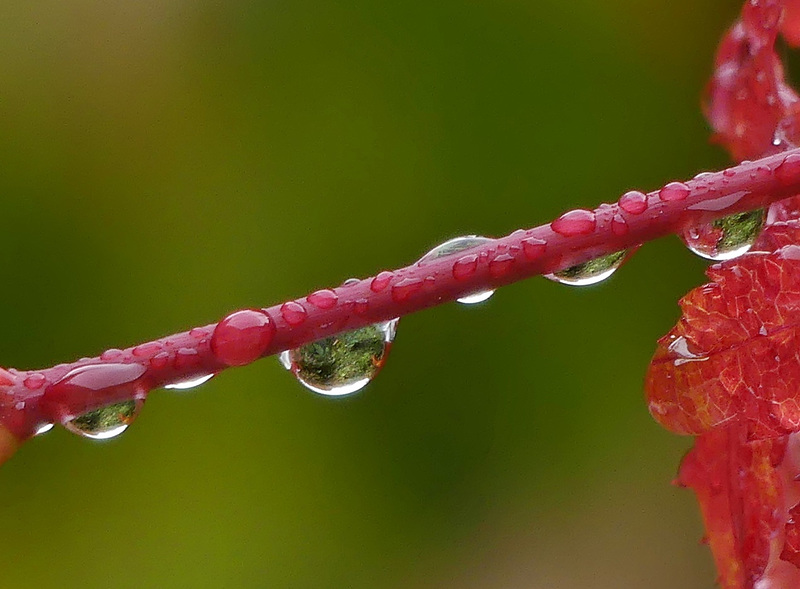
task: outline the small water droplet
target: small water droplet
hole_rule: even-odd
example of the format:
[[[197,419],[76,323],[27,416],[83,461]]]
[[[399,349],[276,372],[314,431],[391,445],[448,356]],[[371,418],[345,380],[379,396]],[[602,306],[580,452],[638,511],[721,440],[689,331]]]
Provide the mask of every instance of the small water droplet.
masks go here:
[[[214,377],[213,373],[196,376],[164,385],[163,388],[171,390],[188,390],[199,386],[207,382]]]
[[[489,262],[489,272],[492,277],[498,278],[503,276],[510,271],[516,259],[511,254],[500,254]]]
[[[670,343],[668,350],[673,353],[676,358],[674,361],[674,366],[679,366],[691,362],[702,362],[708,360],[709,356],[701,356],[692,352],[689,347],[689,343],[684,336],[680,336]]]
[[[291,326],[296,326],[302,324],[307,319],[307,313],[304,307],[299,303],[294,301],[290,301],[283,304],[280,309],[282,317],[287,324]]]
[[[659,198],[663,201],[667,202],[684,200],[690,195],[690,188],[681,182],[671,182],[662,188],[659,192]]]
[[[765,219],[765,213],[764,208],[752,211],[732,214],[702,225],[689,228],[681,233],[681,238],[689,249],[696,254],[707,259],[718,261],[732,259],[746,253],[758,237],[763,227]]]
[[[325,310],[333,308],[338,303],[338,296],[334,291],[327,289],[322,289],[314,292],[308,295],[307,299],[311,304],[320,309]]]
[[[405,301],[421,289],[423,285],[423,281],[418,278],[404,278],[392,286],[391,291],[392,299],[396,302],[403,302]]]
[[[797,182],[798,178],[800,175],[800,154],[795,153],[787,155],[779,166],[775,170],[775,175],[778,180],[785,184],[790,183]]]
[[[349,278],[344,281],[341,286],[344,287],[353,286],[359,283],[360,281],[359,279],[355,278]]]
[[[108,362],[109,361],[116,360],[121,358],[123,354],[122,350],[112,348],[105,351],[100,356],[101,360]]]
[[[632,190],[622,195],[618,201],[619,206],[626,212],[633,215],[638,215],[643,213],[647,208],[647,195],[640,191]]]
[[[373,292],[378,293],[382,291],[387,287],[394,276],[393,272],[387,271],[382,271],[373,279],[370,285],[370,288]]]
[[[778,255],[783,259],[796,260],[800,260],[800,246],[792,244],[783,247],[778,251]]]
[[[134,347],[132,351],[133,356],[141,358],[151,358],[162,350],[161,344],[157,342],[151,342]]]
[[[627,223],[623,216],[618,213],[614,215],[611,224],[611,228],[613,233],[617,236],[624,236],[629,232],[629,228]]]
[[[34,435],[36,436],[44,434],[48,432],[53,429],[54,425],[55,424],[47,422],[39,425],[36,429]]]
[[[24,379],[23,383],[26,388],[30,390],[36,390],[42,387],[46,382],[45,376],[41,374],[36,373],[31,375],[30,375]]]
[[[452,270],[453,277],[457,280],[464,280],[474,275],[477,269],[478,257],[474,254],[469,254],[458,259],[454,264]]]
[[[545,254],[547,248],[547,244],[545,240],[532,237],[521,240],[523,252],[527,260],[532,261],[538,260],[540,258]]]
[[[481,236],[473,235],[467,235],[451,239],[433,248],[418,261],[418,265],[422,266],[434,260],[458,253],[483,245],[494,240]]]
[[[198,365],[200,362],[200,357],[198,351],[193,348],[182,347],[177,350],[173,363],[174,367],[179,370],[183,370]]]
[[[623,250],[617,252],[596,258],[580,264],[575,265],[554,273],[545,275],[545,277],[556,282],[573,286],[584,286],[596,284],[610,277],[621,265],[625,260],[628,254],[627,250]]]
[[[395,335],[398,319],[372,325],[319,340],[281,353],[279,359],[283,366],[292,372],[303,385],[314,392],[330,396],[341,396],[353,393],[361,389],[376,376],[383,365]]]
[[[755,176],[754,180],[755,179],[766,179],[771,177],[773,173],[771,168],[767,166],[763,165],[759,165],[754,172]]]
[[[144,403],[143,399],[132,399],[108,405],[85,413],[63,423],[65,428],[84,437],[100,440],[116,437],[125,431],[138,415]]]
[[[354,313],[359,315],[363,314],[367,312],[369,308],[369,303],[368,299],[364,298],[360,298],[353,301],[353,309]]]
[[[189,332],[190,337],[197,339],[202,339],[208,335],[208,331],[204,328],[200,328],[194,327]]]
[[[723,176],[730,178],[734,177],[737,173],[735,169],[731,168],[730,168],[723,170]]]
[[[551,229],[555,232],[563,236],[568,237],[579,235],[584,235],[592,233],[596,227],[595,212],[583,209],[576,209],[565,213],[551,223]]]
[[[149,364],[152,368],[157,370],[165,368],[169,365],[170,361],[170,355],[167,351],[163,351],[156,354],[149,360]]]
[[[221,362],[230,366],[239,366],[248,364],[259,358],[266,350],[272,341],[276,330],[275,326],[268,315],[261,310],[246,309],[229,314],[217,324],[211,339],[211,350],[215,357]]]

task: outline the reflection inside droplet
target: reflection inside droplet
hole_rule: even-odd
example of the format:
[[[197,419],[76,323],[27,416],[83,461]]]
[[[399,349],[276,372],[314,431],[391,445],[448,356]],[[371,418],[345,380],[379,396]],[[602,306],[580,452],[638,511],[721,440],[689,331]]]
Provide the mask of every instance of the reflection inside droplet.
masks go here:
[[[306,388],[320,394],[328,396],[342,396],[352,394],[367,385],[377,374],[383,366],[391,344],[394,339],[398,320],[394,320],[372,325],[312,342],[291,350],[284,351],[279,356],[279,360],[286,369],[291,371]]]
[[[580,264],[575,265],[554,273],[545,275],[545,277],[558,283],[574,286],[586,286],[596,284],[610,277],[621,265],[625,260],[628,254],[628,250],[622,250],[617,252],[596,258]]]
[[[113,438],[125,431],[137,416],[143,404],[143,399],[134,399],[112,404],[83,414],[63,423],[65,428],[81,436],[98,440]]]

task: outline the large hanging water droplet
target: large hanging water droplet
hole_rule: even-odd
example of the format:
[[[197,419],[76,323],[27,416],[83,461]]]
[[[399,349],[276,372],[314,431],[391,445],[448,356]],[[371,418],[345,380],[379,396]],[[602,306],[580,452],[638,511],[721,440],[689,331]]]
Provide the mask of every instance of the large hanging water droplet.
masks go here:
[[[295,349],[282,352],[278,358],[285,368],[291,371],[302,384],[312,391],[329,396],[341,396],[353,393],[361,389],[375,377],[383,365],[395,335],[398,319],[383,323],[379,323],[312,342]]]
[[[88,438],[101,440],[116,437],[126,430],[136,417],[144,403],[143,399],[132,399],[117,403],[111,404],[78,416],[64,423],[65,428],[77,434]]]
[[[692,227],[682,232],[681,237],[685,244],[691,251],[700,256],[715,261],[721,261],[735,258],[747,252],[759,236],[765,221],[765,209],[759,209],[752,211],[732,214],[699,226]]]
[[[41,406],[47,415],[56,417],[69,430],[81,436],[97,439],[106,439],[121,434],[135,418],[144,402],[149,386],[145,376],[146,368],[138,363],[109,363],[82,366],[72,370],[59,380],[46,388],[41,400]]]
[[[418,264],[423,265],[433,260],[459,253],[487,243],[494,240],[482,236],[472,235],[468,235],[451,239],[437,246],[431,250],[420,259]],[[474,304],[482,302],[488,299],[494,294],[494,290],[488,290],[469,294],[457,299],[458,303],[469,304]]]
[[[598,283],[610,277],[621,265],[625,260],[628,254],[628,250],[623,250],[617,252],[596,258],[580,264],[575,265],[554,273],[545,275],[546,278],[564,284],[575,286],[585,286]]]

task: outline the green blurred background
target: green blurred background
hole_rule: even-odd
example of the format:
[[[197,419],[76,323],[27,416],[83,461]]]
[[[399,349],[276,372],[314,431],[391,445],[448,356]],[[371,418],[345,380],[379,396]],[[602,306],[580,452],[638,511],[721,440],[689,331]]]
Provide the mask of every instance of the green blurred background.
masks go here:
[[[461,234],[501,235],[550,220],[570,207],[612,201],[629,187],[647,189],[727,163],[725,153],[711,146],[698,103],[719,37],[740,8],[736,0],[498,0],[188,1],[13,0],[0,3],[0,188],[3,220],[0,365],[35,369],[213,321],[234,308],[272,304],[356,276],[410,263],[437,243]],[[670,435],[651,421],[642,398],[642,379],[657,340],[678,319],[677,298],[702,281],[703,264],[672,238],[648,245],[609,282],[583,291],[537,279],[505,288],[478,308],[449,305],[402,319],[388,366],[374,383],[352,399],[325,399],[304,390],[273,358],[223,374],[193,393],[154,393],[134,427],[118,440],[95,444],[59,429],[29,443],[0,472],[0,588],[80,587],[405,588],[710,588],[715,577],[692,495],[668,485],[690,440]]]

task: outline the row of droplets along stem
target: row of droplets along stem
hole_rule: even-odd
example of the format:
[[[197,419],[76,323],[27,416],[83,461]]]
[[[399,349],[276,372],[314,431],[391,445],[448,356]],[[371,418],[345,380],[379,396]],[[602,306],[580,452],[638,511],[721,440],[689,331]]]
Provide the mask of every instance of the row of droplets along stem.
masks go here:
[[[280,363],[311,391],[326,396],[345,396],[357,392],[373,380],[383,366],[395,337],[398,318],[321,339],[283,352],[279,356]],[[58,397],[74,399],[76,392],[87,397],[88,404],[95,396],[126,397],[76,415],[64,414],[61,423],[70,431],[88,438],[101,440],[115,437],[124,432],[141,411],[149,389],[142,380],[145,370],[140,364],[111,364],[85,365],[71,371],[47,389],[45,403],[58,403]],[[753,211],[737,213],[685,230],[681,237],[689,249],[702,257],[713,260],[726,260],[745,254],[755,241],[764,225],[765,214],[763,208]],[[219,361],[230,366],[244,365],[258,359],[271,342],[275,331],[274,323],[264,310],[248,309],[231,313],[217,325],[211,338],[211,350]],[[573,286],[584,286],[598,283],[610,277],[629,257],[629,250],[621,250],[545,275],[550,280]],[[458,255],[451,269],[455,278],[468,276],[477,265],[478,257],[467,252],[494,240],[483,236],[467,235],[446,241],[423,256],[417,263],[422,266],[434,260]],[[577,210],[565,214],[552,223],[554,231],[566,235],[594,230],[594,219],[590,211]],[[306,310],[299,302],[288,302],[281,307],[282,318],[291,325],[300,325],[306,318]],[[641,214],[646,198],[643,193],[628,192],[620,200],[620,207],[630,214]],[[163,385],[165,389],[186,390],[199,386],[214,377],[212,372]],[[307,301],[321,308],[329,308],[338,303],[334,291],[323,290],[310,294]],[[494,290],[484,290],[460,297],[456,301],[469,305],[485,301],[493,295]],[[378,291],[388,286],[392,276],[383,272],[373,279],[373,285]],[[684,191],[676,182],[666,187],[665,199],[679,198]],[[134,356],[149,356],[157,365],[162,357],[154,350],[134,348]],[[543,253],[544,244],[522,242],[528,254]],[[35,435],[40,435],[52,429],[53,423],[38,424]],[[31,385],[42,385],[36,375],[31,375]]]

